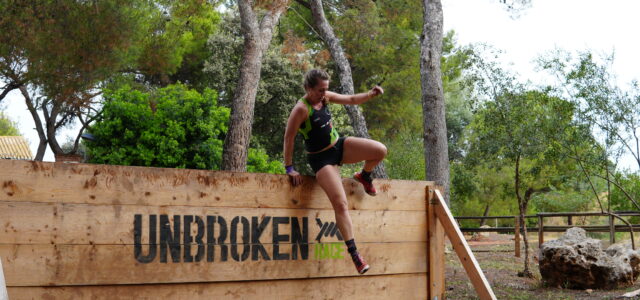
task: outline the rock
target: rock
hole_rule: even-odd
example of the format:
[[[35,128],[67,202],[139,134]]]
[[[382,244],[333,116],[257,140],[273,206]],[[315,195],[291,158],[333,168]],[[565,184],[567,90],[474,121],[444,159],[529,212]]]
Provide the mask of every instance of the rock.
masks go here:
[[[486,237],[488,237],[490,234],[490,232],[479,232],[479,235]],[[480,226],[479,228],[484,229],[492,228],[491,226],[487,225],[482,225],[484,226]]]
[[[601,241],[586,237],[586,233],[582,228],[575,227],[567,230],[565,234],[559,239],[546,242],[539,249],[539,267],[543,281],[552,286],[580,289],[610,289],[631,286],[640,274],[640,252],[632,250],[629,246],[618,244],[611,245],[608,249],[603,250]]]

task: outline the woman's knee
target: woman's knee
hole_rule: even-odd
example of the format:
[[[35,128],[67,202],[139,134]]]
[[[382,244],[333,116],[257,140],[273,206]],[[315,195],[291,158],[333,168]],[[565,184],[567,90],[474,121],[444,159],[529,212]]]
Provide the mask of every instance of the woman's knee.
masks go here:
[[[346,199],[346,198],[339,197],[331,200],[332,205],[335,212],[338,213],[343,213],[348,212],[348,203]]]
[[[382,159],[387,156],[388,152],[388,150],[386,146],[384,144],[380,143],[380,145],[381,159]]]
[[[381,160],[385,158],[388,152],[387,147],[383,144],[379,142],[376,142],[375,150],[376,156],[379,159],[377,160]]]

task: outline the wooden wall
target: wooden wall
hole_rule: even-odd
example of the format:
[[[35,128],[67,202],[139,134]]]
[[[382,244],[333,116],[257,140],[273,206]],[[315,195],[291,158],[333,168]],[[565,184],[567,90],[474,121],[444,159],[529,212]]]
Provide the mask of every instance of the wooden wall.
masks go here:
[[[369,197],[353,179],[342,180],[348,196],[358,248],[372,267],[364,277],[357,274],[336,227],[333,211],[327,198],[310,176],[300,188],[290,187],[287,176],[277,175],[78,164],[71,164],[0,160],[0,252],[10,299],[93,299],[97,298],[126,299],[271,299],[337,299],[351,297],[355,299],[426,299],[428,294],[427,285],[428,255],[427,238],[426,188],[432,183],[416,181],[376,180],[379,196]]]

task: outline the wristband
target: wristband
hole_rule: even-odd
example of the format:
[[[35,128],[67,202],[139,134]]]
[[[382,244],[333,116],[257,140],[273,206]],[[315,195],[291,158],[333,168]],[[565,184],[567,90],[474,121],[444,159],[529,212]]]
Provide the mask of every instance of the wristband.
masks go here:
[[[294,171],[293,165],[288,165],[290,166],[285,166],[286,172],[288,174],[293,171]]]

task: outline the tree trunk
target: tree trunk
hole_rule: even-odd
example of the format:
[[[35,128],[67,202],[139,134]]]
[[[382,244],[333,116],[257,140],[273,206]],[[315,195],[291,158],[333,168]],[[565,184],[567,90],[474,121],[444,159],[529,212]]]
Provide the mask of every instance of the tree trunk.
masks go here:
[[[36,108],[33,104],[30,96],[28,93],[27,89],[24,85],[19,88],[25,100],[28,109],[31,114],[34,121],[39,138],[39,143],[37,152],[34,160],[37,161],[43,161],[43,160],[48,142],[46,135]]]
[[[286,7],[286,1],[282,1],[266,13],[259,24],[253,6],[254,2],[247,0],[238,1],[241,20],[241,26],[244,39],[244,50],[241,65],[239,70],[240,76],[234,94],[229,127],[223,148],[222,169],[232,171],[246,171],[247,156],[254,114],[255,99],[259,82],[263,55],[270,43],[273,35],[274,28],[280,16]]]
[[[53,105],[50,113],[47,109],[47,105],[45,104],[42,105],[43,114],[45,119],[45,126],[47,134],[49,146],[55,156],[65,154],[57,141],[56,136],[56,132],[58,128],[56,122],[61,110],[60,103],[56,101],[52,101]]]
[[[445,203],[449,204],[449,166],[446,123],[445,118],[445,106],[441,75],[441,66],[440,62],[442,50],[443,26],[443,16],[441,0],[423,0],[424,18],[423,32],[421,36],[421,50],[420,65],[423,113],[426,179],[435,183],[444,188]]]
[[[310,7],[315,26],[330,52],[337,66],[340,80],[340,85],[341,93],[346,94],[354,94],[354,88],[351,69],[349,62],[340,44],[340,40],[336,37],[324,14],[323,5],[321,0],[310,0]],[[364,138],[370,138],[365,118],[358,106],[352,105],[345,105],[345,108],[350,118],[356,136]],[[374,178],[388,178],[382,161],[373,171]]]
[[[525,247],[524,271],[518,273],[519,276],[524,277],[532,278],[534,276],[529,269],[529,249],[528,242],[527,229],[524,216],[526,215],[527,205],[528,207],[528,201],[527,196],[523,198],[520,192],[520,176],[519,172],[520,162],[520,156],[519,153],[516,157],[515,174],[515,187],[516,195],[518,202],[520,221],[521,230]]]
[[[483,212],[483,217],[487,217],[489,213],[490,207],[490,206],[488,203],[485,207],[484,214]],[[480,226],[478,227],[481,227],[485,225],[487,219],[481,219]]]

